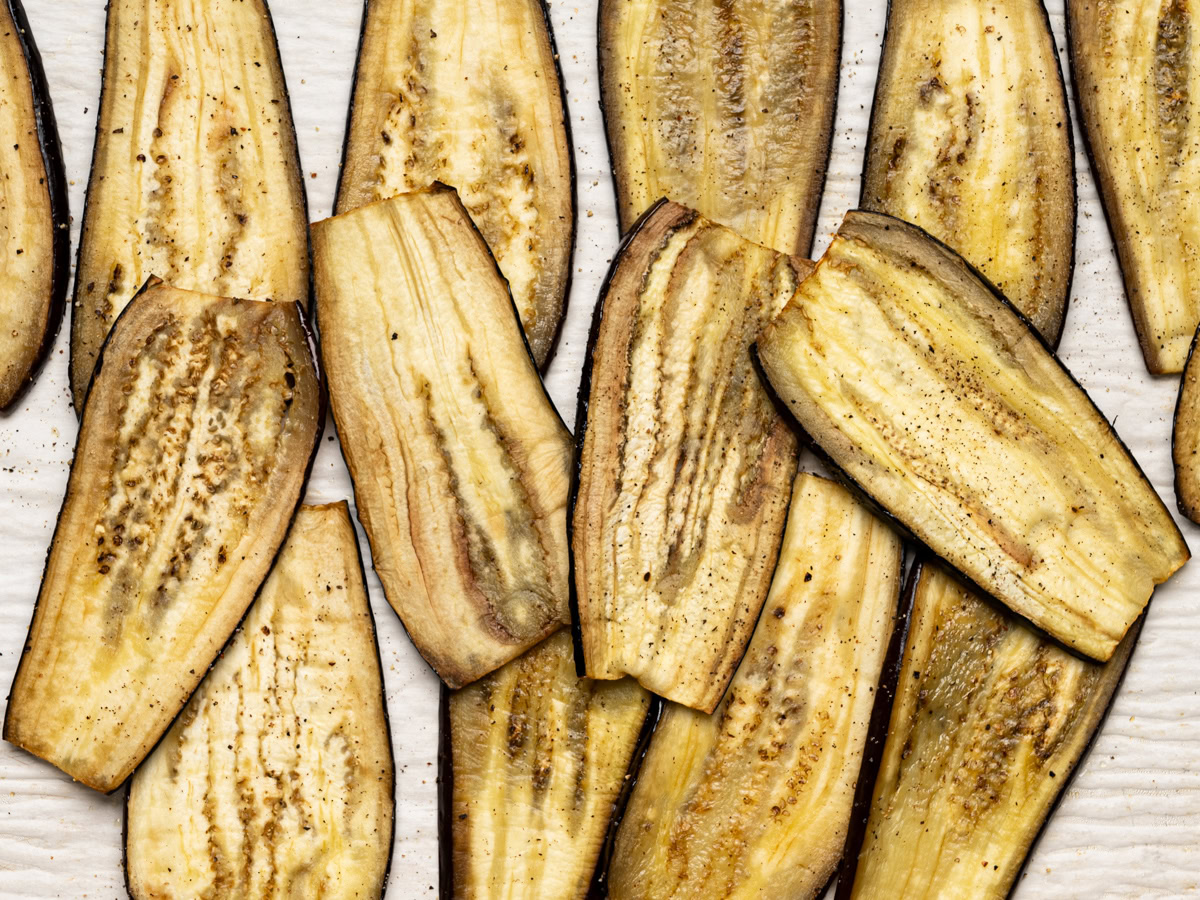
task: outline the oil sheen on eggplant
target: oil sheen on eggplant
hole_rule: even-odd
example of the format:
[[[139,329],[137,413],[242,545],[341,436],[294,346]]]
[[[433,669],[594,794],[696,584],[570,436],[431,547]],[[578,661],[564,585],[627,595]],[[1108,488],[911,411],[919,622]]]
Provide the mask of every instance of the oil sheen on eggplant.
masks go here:
[[[568,124],[553,42],[542,0],[367,0],[337,207],[340,214],[372,201],[442,183],[455,187],[509,284],[534,357],[541,366],[551,351],[566,300],[574,232],[574,187]]]
[[[500,667],[569,621],[566,510],[569,488],[570,436],[548,398],[526,346],[505,282],[454,190],[441,186],[376,202],[313,226],[314,265],[323,358],[343,452],[354,482],[358,510],[385,593],[419,651],[450,687],[461,687]]]
[[[862,205],[917,224],[947,243],[977,267],[1029,318],[1051,345],[1057,343],[1066,310],[1071,279],[1075,229],[1075,185],[1070,120],[1056,51],[1042,0],[996,0],[984,4],[968,0],[891,0],[881,68],[875,92],[863,185]]]
[[[345,502],[301,508],[261,593],[235,637],[167,735],[132,779],[126,810],[126,872],[133,900],[186,900],[199,897],[254,900],[278,897],[362,900],[381,897],[392,845],[394,768],[375,633],[354,531]]]
[[[837,900],[888,898],[910,900],[958,897],[1003,900],[1018,878],[1029,850],[1101,723],[1126,666],[1141,626],[1139,620],[1106,664],[1091,663],[1069,653],[955,579],[936,563],[928,562],[916,569],[909,628],[878,772],[865,772],[860,787],[870,799],[868,821],[852,828],[846,867],[839,877]]]
[[[763,327],[783,308],[811,264],[761,247],[675,203],[663,202],[644,218],[622,248],[603,294],[580,395],[578,481],[571,518],[576,611],[587,675],[608,680],[632,674],[644,687],[678,703],[711,712],[720,699],[749,640],[772,578],[797,462],[797,440],[754,370],[748,349]]]
[[[1172,447],[1174,470],[1174,485],[1178,508],[1185,516],[1194,522],[1200,523],[1200,359],[1196,352],[1196,340],[1194,339],[1182,377],[1173,420]]]
[[[441,897],[456,900],[484,900],[488,898],[582,900],[587,894],[595,866],[651,705],[651,695],[630,679],[613,682],[577,678],[569,632],[561,631],[489,676],[449,695],[450,760],[452,787],[451,833],[441,838],[451,840],[451,883],[441,885]]]
[[[109,0],[103,82],[94,153],[83,222],[73,304],[70,377],[76,408],[80,409],[101,344],[121,310],[149,276],[159,276],[176,287],[219,295],[307,303],[309,283],[305,198],[284,77],[265,0]]]
[[[696,0],[601,0],[599,10],[600,86],[623,233],[662,196],[685,205],[751,240],[785,253],[806,255],[810,248],[829,157],[841,50],[842,0]]]
[[[812,439],[850,479],[930,548],[976,584],[1071,647],[1100,660],[1107,659],[1144,608],[1153,589],[1187,561],[1189,552],[1176,524],[1108,422],[1035,332],[959,257],[915,227],[876,213],[850,212],[815,271],[758,343],[758,355],[771,383]]]
[[[119,786],[162,736],[234,630],[268,572],[300,498],[321,424],[320,388],[298,306],[212,297],[159,285],[145,289],[122,316],[106,344],[88,394],[63,507],[60,512],[26,645],[11,691],[3,737],[51,763],[90,787],[107,792]]]
[[[803,472],[797,477],[784,545],[769,596],[747,652],[720,706],[712,716],[671,703],[657,726],[620,826],[608,875],[612,900],[644,900],[782,897],[798,899],[818,897],[829,882],[842,852],[874,697],[896,615],[901,576],[902,544],[894,530],[868,512],[843,486]]]

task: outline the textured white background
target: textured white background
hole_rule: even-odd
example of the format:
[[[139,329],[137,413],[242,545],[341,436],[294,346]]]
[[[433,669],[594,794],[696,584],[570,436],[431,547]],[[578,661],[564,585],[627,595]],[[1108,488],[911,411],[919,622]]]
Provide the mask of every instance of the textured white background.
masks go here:
[[[1196,647],[1200,618],[1194,599],[1200,583],[1200,563],[1193,563],[1157,594],[1123,689],[1098,741],[1022,876],[1018,897],[1172,897],[1194,893],[1200,880],[1200,678]],[[1076,119],[1080,203],[1075,283],[1062,346],[1062,357],[1119,430],[1172,510],[1169,438],[1177,380],[1149,378],[1141,360]],[[106,798],[70,782],[55,769],[5,744],[0,746],[0,898],[119,898],[125,895],[121,871],[121,791]],[[9,415],[0,415],[0,691],[6,691],[24,638],[77,432],[67,389],[65,321],[53,355],[33,389]],[[595,50],[595,0],[553,0],[551,8],[566,84],[576,153],[579,223],[572,294],[565,330],[547,379],[552,397],[570,425],[591,309],[618,238],[598,101]],[[436,897],[436,809],[437,682],[406,640],[373,575],[368,573],[384,664],[397,767],[396,843],[388,899]],[[359,0],[273,0],[273,12],[291,94],[312,220],[324,218],[332,207],[361,14]],[[78,238],[99,91],[104,19],[103,0],[24,0],[47,70],[64,147],[73,216],[72,255]],[[854,207],[885,14],[882,0],[846,0],[846,30],[833,154],[818,233],[819,253],[846,209]],[[315,503],[350,497],[350,485],[330,426],[306,495]],[[1050,0],[1052,25],[1065,61],[1062,1]],[[1200,528],[1184,523],[1186,537],[1200,553]]]

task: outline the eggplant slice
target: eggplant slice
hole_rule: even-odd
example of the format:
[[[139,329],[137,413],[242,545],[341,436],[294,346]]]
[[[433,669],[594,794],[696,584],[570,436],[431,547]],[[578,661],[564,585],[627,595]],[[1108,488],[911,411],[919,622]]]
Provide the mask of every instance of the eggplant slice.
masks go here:
[[[1142,624],[1135,623],[1107,664],[1092,663],[1069,653],[951,577],[940,565],[927,561],[910,575],[908,630],[902,661],[887,677],[894,679],[876,703],[883,706],[880,732],[871,739],[885,742],[877,771],[865,770],[859,782],[856,813],[836,894],[837,900],[886,897],[904,900],[962,897],[999,900],[1009,894],[1037,837],[1100,726],[1125,669]],[[889,722],[885,693],[894,694]]]
[[[1153,589],[1187,561],[1189,552],[1173,519],[1103,415],[1033,330],[963,259],[915,227],[878,213],[851,212],[814,272],[757,344],[769,381],[811,437],[845,475],[931,549],[991,595],[1080,652],[1105,661],[1141,613]]]
[[[73,309],[70,376],[75,405],[79,410],[103,341],[118,315],[148,276],[159,276],[178,288],[262,300],[308,302],[309,286],[306,202],[284,77],[265,0],[207,0],[202,4],[171,0],[110,0],[108,6],[103,87],[77,267]]]
[[[439,182],[455,187],[510,286],[525,333],[539,367],[549,358],[566,303],[575,226],[573,161],[565,102],[548,15],[541,0],[367,0],[337,204],[338,213]]]
[[[355,534],[345,502],[301,509],[263,589],[238,633],[167,735],[132,779],[126,807],[126,874],[133,900],[215,897],[230,898],[317,897],[365,900],[382,896],[392,846],[394,767],[378,650]]]
[[[371,204],[313,225],[314,265],[323,357],[343,453],[354,482],[358,510],[385,593],[419,651],[448,685],[459,688],[505,664],[569,621],[566,525],[571,437],[548,398],[526,346],[504,279],[454,190],[441,186]]]
[[[1062,75],[1047,15],[1041,0],[1001,0],[997,2],[892,0],[874,101],[863,182],[862,205],[921,226],[977,266],[1034,325],[1052,346],[1058,341],[1067,307],[1073,263],[1076,198],[1071,127]]]
[[[662,196],[688,206],[754,242],[785,253],[807,255],[811,245],[830,152],[841,52],[842,0],[734,0],[601,0],[599,10],[600,88],[623,233]]]
[[[631,674],[647,689],[683,705],[711,712],[722,697],[754,628],[774,571],[797,463],[797,440],[754,370],[748,349],[760,331],[785,305],[811,264],[751,243],[678,204],[662,202],[627,237],[601,296],[579,396],[577,482],[573,496],[571,540],[577,626],[587,676],[609,680]]]
[[[564,630],[475,684],[447,695],[443,726],[449,729],[449,754],[441,759],[443,779],[450,779],[449,832],[441,835],[443,856],[450,856],[441,887],[442,898],[485,898],[582,900],[587,894],[607,831],[650,712],[653,698],[630,678],[617,682],[598,682],[576,677],[570,636]]]
[[[836,483],[804,472],[797,477],[785,541],[771,591],[749,648],[716,714],[710,715],[670,704],[654,733],[618,833],[608,878],[612,900],[695,898],[817,897],[827,886],[842,852],[874,697],[898,606],[903,549],[899,536]]]
[[[1192,521],[1200,524],[1200,358],[1196,353],[1196,338],[1194,338],[1181,381],[1174,416],[1172,440],[1172,451],[1174,467],[1174,484],[1178,508],[1182,514]]]
[[[321,392],[299,306],[210,297],[157,284],[147,288],[125,311],[107,341],[88,394],[64,503],[59,517],[24,652],[13,683],[3,737],[46,760],[95,790],[110,791],[121,785],[168,728],[242,618],[271,565],[299,501],[322,424]]]

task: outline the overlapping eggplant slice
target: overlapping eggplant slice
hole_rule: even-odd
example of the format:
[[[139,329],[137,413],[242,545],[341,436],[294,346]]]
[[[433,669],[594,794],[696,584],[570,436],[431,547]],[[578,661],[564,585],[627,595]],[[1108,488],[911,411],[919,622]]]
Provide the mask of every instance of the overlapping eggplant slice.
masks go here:
[[[897,611],[903,549],[897,533],[870,513],[842,487],[818,476],[802,473],[797,478],[785,539],[771,591],[747,652],[720,706],[712,716],[670,703],[657,726],[621,823],[607,879],[612,900],[695,898],[816,897],[825,889],[841,857],[874,697]]]
[[[569,621],[566,525],[571,438],[545,392],[522,335],[504,279],[454,190],[440,186],[371,204],[313,225],[314,266],[322,352],[341,444],[354,483],[358,509],[386,595],[421,654],[451,688],[464,686],[506,663]]]
[[[108,5],[103,86],[77,266],[72,322],[70,379],[76,408],[80,409],[101,345],[118,315],[148,277],[157,275],[176,287],[219,295],[289,302],[308,302],[309,284],[306,204],[285,80],[265,0],[209,0],[203,4],[172,0],[111,0]]]
[[[299,306],[212,297],[159,285],[149,287],[127,308],[108,339],[89,390],[64,503],[60,513],[28,637],[10,695],[3,736],[96,790],[111,791],[122,783],[168,728],[240,621],[268,571],[300,499],[322,423],[321,392]]]
[[[547,10],[541,0],[367,0],[336,210],[342,214],[369,202],[441,183],[455,187],[510,285],[523,328],[537,363],[544,366],[552,349],[567,298],[575,223],[573,161],[565,102]]]
[[[999,2],[892,0],[872,113],[862,191],[862,206],[915,223],[962,254],[1000,289],[1053,346],[1058,341],[1067,307],[1073,264],[1076,207],[1073,147],[1064,85],[1048,17],[1041,0],[1003,0]]]
[[[1196,353],[1196,341],[1194,337],[1181,381],[1174,414],[1172,440],[1172,452],[1174,468],[1174,483],[1177,505],[1182,514],[1194,522],[1200,523],[1200,358]]]
[[[362,900],[381,897],[392,847],[394,766],[375,632],[354,531],[345,502],[300,509],[273,569],[239,631],[167,735],[132,779],[126,807],[126,873],[130,894],[135,900],[201,898],[323,897]]]
[[[626,237],[597,309],[579,398],[577,479],[571,512],[576,625],[587,675],[608,680],[631,674],[645,687],[680,704],[711,712],[723,695],[754,628],[774,570],[797,462],[796,438],[754,370],[748,349],[763,327],[784,307],[811,264],[751,243],[678,204],[663,201]]]
[[[816,444],[844,474],[930,548],[984,590],[1070,646],[1099,660],[1107,660],[1142,611],[1153,589],[1187,561],[1189,552],[1174,521],[1103,415],[1033,330],[966,262],[914,226],[877,213],[850,212],[825,256],[756,346],[769,381]]]

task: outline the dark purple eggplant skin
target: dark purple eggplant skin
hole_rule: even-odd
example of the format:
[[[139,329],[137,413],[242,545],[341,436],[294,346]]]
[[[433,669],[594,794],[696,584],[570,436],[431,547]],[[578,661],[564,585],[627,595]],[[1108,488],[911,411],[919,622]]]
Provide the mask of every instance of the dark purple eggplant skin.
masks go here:
[[[1200,325],[1193,337],[1184,367],[1184,373],[1180,378],[1180,387],[1173,410],[1172,419],[1171,454],[1173,461],[1176,445],[1178,422],[1181,408],[1184,382],[1187,370],[1191,365],[1197,349],[1197,344],[1200,340]],[[1196,521],[1185,506],[1180,489],[1178,468],[1173,466],[1173,477],[1176,506],[1181,515],[1192,521]]]

